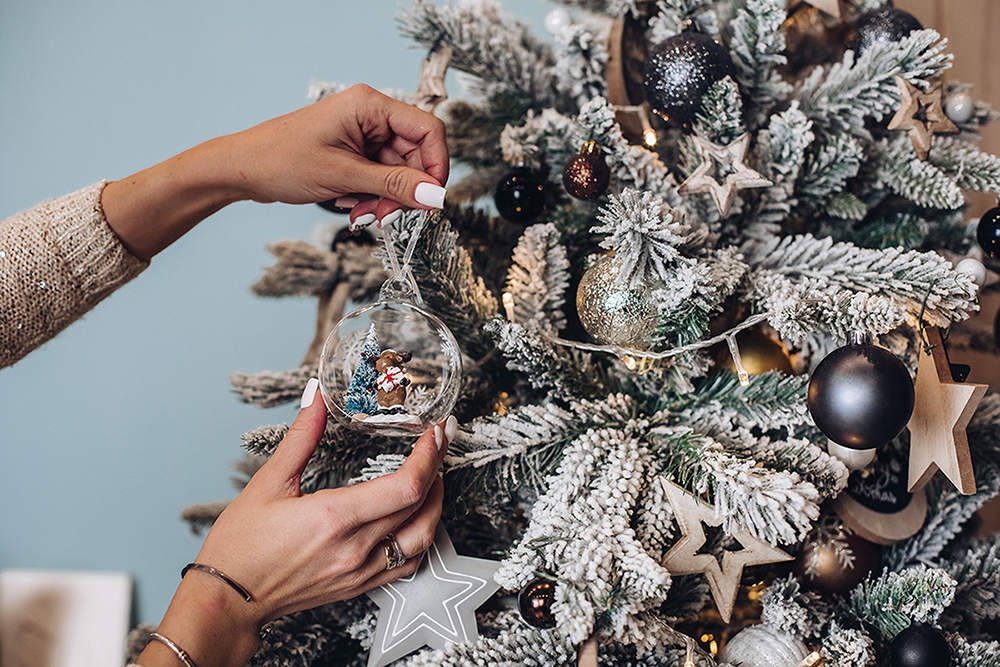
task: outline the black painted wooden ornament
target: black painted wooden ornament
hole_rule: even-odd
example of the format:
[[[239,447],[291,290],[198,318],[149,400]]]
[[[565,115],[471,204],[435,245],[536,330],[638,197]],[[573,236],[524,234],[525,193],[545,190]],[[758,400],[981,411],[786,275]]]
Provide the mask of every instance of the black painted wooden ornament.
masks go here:
[[[508,174],[498,183],[494,195],[494,201],[501,216],[508,221],[516,223],[528,223],[536,221],[546,210],[546,185],[544,179],[533,170],[521,166]]]
[[[644,69],[643,84],[647,99],[655,112],[671,123],[681,126],[691,125],[700,110],[703,96],[713,84],[734,72],[733,62],[727,50],[708,35],[690,32],[685,32],[669,38],[651,49]]]
[[[943,667],[951,664],[951,651],[947,640],[942,632],[935,627],[914,621],[912,625],[895,636],[890,645],[890,662],[892,667]]]
[[[978,243],[986,254],[992,258],[997,258],[1000,254],[1000,205],[987,211],[981,218],[978,225],[976,234]]]
[[[569,160],[564,169],[562,179],[564,187],[571,196],[586,201],[592,201],[601,195],[607,190],[610,180],[610,169],[604,159],[600,146],[595,141],[587,141],[582,147],[580,153]]]
[[[822,360],[813,372],[808,388],[807,403],[814,422],[825,435],[838,444],[855,449],[870,449],[879,447],[895,438],[907,424],[913,411],[915,398],[913,382],[904,364],[888,350],[869,343],[862,342],[849,344],[835,350]]]
[[[548,629],[556,626],[556,621],[551,609],[555,598],[555,582],[549,579],[539,577],[527,583],[521,590],[518,597],[520,615],[531,626],[542,629]]]
[[[882,47],[894,42],[898,42],[907,36],[913,31],[924,28],[915,17],[907,12],[891,6],[887,6],[877,10],[866,13],[860,16],[846,37],[846,46],[855,52],[856,56],[860,57],[867,49],[874,47]]]

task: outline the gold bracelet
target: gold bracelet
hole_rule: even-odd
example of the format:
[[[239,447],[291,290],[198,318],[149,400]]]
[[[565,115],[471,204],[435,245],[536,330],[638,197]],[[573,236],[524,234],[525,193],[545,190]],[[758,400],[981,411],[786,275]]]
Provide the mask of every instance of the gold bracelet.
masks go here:
[[[197,563],[191,563],[182,568],[181,575],[182,579],[189,570],[193,569],[202,571],[212,575],[220,579],[236,591],[248,602],[252,602],[253,598],[246,589],[220,571],[210,566]]]
[[[184,663],[186,667],[196,667],[195,663],[185,651],[168,638],[156,632],[152,632],[149,636],[149,640],[155,640],[165,645]]]

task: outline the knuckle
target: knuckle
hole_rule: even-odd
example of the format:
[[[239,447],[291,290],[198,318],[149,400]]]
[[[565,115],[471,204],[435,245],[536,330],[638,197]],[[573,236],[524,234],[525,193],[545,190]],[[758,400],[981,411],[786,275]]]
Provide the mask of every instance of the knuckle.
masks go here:
[[[400,479],[399,490],[400,496],[403,502],[408,506],[416,505],[422,501],[424,493],[423,486],[418,479],[411,477],[403,477]]]
[[[390,196],[395,199],[399,199],[406,198],[406,190],[408,182],[408,170],[404,167],[393,167],[388,169],[385,175],[385,187]]]
[[[423,528],[417,533],[417,543],[418,553],[422,553],[428,550],[433,543],[435,535],[435,526],[431,525]]]

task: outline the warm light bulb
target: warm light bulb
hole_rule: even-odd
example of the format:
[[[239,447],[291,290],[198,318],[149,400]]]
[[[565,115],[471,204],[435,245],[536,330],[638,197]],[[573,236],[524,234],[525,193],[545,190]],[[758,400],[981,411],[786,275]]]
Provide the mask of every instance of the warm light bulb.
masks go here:
[[[506,291],[502,296],[502,300],[507,318],[510,322],[515,322],[514,311],[514,300],[512,294]]]
[[[657,142],[657,137],[655,131],[651,128],[647,128],[644,132],[644,140],[647,146],[651,148],[655,146]]]

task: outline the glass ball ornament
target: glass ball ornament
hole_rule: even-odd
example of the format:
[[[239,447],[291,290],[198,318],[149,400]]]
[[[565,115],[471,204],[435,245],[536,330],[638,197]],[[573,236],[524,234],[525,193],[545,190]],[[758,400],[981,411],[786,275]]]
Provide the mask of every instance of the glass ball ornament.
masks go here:
[[[544,22],[545,29],[554,36],[558,36],[569,27],[572,25],[572,16],[568,10],[562,7],[558,7],[549,12],[545,17]]]
[[[868,49],[883,47],[891,43],[899,41],[906,37],[913,31],[924,29],[921,24],[912,14],[894,7],[889,6],[862,14],[847,35],[846,42],[847,48],[853,50],[858,58]]]
[[[892,667],[938,667],[951,665],[951,652],[949,644],[943,633],[935,627],[922,623],[914,622],[906,629],[895,636],[890,644],[890,663]]]
[[[978,287],[982,287],[985,283],[987,278],[987,274],[985,266],[977,259],[973,257],[968,257],[959,261],[955,267],[955,271],[960,274],[964,273],[970,275],[973,281]]]
[[[815,424],[827,437],[842,446],[855,449],[874,449],[890,441],[901,432],[908,422],[913,410],[915,398],[913,382],[904,364],[887,349],[865,342],[855,342],[834,350],[818,364],[810,379],[807,394],[807,403]]]
[[[712,85],[734,72],[734,64],[727,50],[708,35],[690,32],[686,32],[668,38],[650,50],[643,73],[643,85],[647,99],[655,112],[671,123],[680,126],[688,126],[692,124],[701,108],[702,98]]]
[[[985,254],[991,258],[997,258],[1000,254],[1000,205],[987,211],[981,218],[977,226],[976,235],[977,241]]]
[[[972,118],[975,108],[975,102],[972,96],[966,92],[955,92],[947,96],[944,103],[944,109],[945,113],[949,119],[956,123],[964,123],[968,121]]]
[[[824,594],[847,595],[880,566],[881,547],[850,532],[845,532],[843,539],[849,549],[853,558],[850,564],[843,564],[832,541],[808,542],[792,564],[792,571],[808,589]]]
[[[591,201],[603,194],[607,189],[610,182],[611,171],[603,157],[601,148],[596,142],[588,141],[582,147],[580,153],[569,160],[564,168],[562,180],[565,189],[573,197],[586,201]]]
[[[523,167],[519,167],[506,175],[498,184],[494,193],[494,201],[498,211],[503,218],[514,223],[528,223],[536,221],[546,210],[546,184],[543,178],[533,170]]]
[[[805,644],[793,635],[761,624],[748,626],[733,636],[718,654],[718,663],[740,665],[744,667],[798,667],[807,656],[809,652]]]
[[[318,371],[322,396],[330,414],[343,425],[357,431],[399,436],[415,436],[450,416],[458,397],[462,375],[462,358],[457,342],[449,329],[439,318],[403,298],[381,298],[374,303],[355,310],[343,318],[329,334],[322,351]]]
[[[528,582],[521,590],[518,596],[518,606],[521,617],[530,626],[541,629],[549,629],[555,627],[556,620],[552,610],[552,605],[555,599],[555,582],[547,578],[539,577]]]
[[[648,350],[657,322],[655,302],[651,294],[655,286],[651,285],[636,289],[616,284],[621,265],[615,254],[601,257],[582,277],[577,290],[576,301],[578,316],[585,330],[599,343],[640,350]]]

